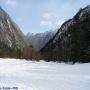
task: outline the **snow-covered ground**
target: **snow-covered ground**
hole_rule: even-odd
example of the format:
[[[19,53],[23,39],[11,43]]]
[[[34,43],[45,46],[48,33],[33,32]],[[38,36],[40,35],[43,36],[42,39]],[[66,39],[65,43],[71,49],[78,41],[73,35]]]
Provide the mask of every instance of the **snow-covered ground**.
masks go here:
[[[38,62],[21,60],[9,59],[0,59],[0,90],[90,90],[90,63],[86,64],[80,64],[70,65],[61,63],[47,62],[42,61]],[[10,89],[8,89],[8,88],[12,88]]]

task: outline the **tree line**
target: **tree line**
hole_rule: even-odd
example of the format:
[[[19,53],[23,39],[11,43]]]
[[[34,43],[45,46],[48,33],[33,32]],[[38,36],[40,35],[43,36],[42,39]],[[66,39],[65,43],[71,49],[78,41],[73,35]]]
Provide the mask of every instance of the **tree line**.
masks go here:
[[[40,52],[34,50],[33,48],[34,47],[30,45],[26,47],[22,48],[17,48],[13,47],[13,48],[6,45],[5,43],[1,42],[0,43],[0,58],[15,58],[20,59],[33,60],[40,60],[42,58]]]

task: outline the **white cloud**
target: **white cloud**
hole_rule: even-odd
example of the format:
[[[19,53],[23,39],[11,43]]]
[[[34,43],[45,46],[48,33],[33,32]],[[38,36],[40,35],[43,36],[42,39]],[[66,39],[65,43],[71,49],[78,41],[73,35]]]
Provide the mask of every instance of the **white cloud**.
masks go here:
[[[47,21],[43,20],[40,22],[40,26],[43,26],[52,27],[52,25],[53,25],[51,21],[45,20]]]
[[[51,14],[47,12],[46,11],[43,15],[43,18],[46,19],[50,19],[51,18]]]
[[[55,22],[48,20],[43,20],[40,22],[40,26],[47,27],[45,28],[52,29],[57,29],[61,27],[61,26],[64,22],[64,20],[59,20],[56,22]]]
[[[40,26],[45,27],[49,29],[55,29],[60,28],[62,24],[63,24],[65,20],[60,20],[60,19],[57,15],[50,12],[46,12],[44,13],[43,13],[42,17],[42,21],[40,22]]]
[[[16,0],[6,0],[6,5],[8,5],[13,8],[15,8],[17,4]]]

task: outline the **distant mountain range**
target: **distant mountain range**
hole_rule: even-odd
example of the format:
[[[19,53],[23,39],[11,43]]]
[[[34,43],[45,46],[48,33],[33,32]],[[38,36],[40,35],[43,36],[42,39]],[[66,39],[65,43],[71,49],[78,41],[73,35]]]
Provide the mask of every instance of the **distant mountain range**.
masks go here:
[[[73,63],[78,62],[90,62],[90,5],[84,8],[79,10],[79,11],[73,18],[66,21],[57,32],[52,39],[50,39],[48,43],[41,49],[41,52],[44,58],[45,59],[49,61],[57,61],[62,62],[60,61],[68,62],[73,61]]]
[[[35,33],[37,34],[31,33],[29,32],[26,36],[27,42],[28,40],[29,45],[32,45],[35,50],[38,51],[49,41],[52,37],[56,34],[57,30],[52,30],[54,31],[51,30],[49,31],[47,31],[43,33]]]

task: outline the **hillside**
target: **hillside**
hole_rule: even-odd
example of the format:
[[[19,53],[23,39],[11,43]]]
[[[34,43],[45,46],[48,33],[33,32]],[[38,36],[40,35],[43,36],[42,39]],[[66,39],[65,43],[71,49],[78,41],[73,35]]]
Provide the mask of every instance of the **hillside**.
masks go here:
[[[9,47],[20,48],[25,46],[26,44],[25,40],[24,39],[24,34],[23,34],[18,26],[9,16],[1,7],[0,10],[0,42],[1,42],[9,46]]]
[[[90,6],[88,6],[84,8],[79,10],[79,11],[73,18],[66,21],[61,27],[53,38],[41,49],[41,52],[44,58],[45,59],[49,61],[57,61],[62,62],[60,61],[69,62],[73,61],[73,63],[78,62],[90,62]]]
[[[6,57],[10,56],[11,58],[12,54],[11,56],[12,52],[14,55],[15,53],[17,50],[17,49],[21,49],[25,47],[27,45],[24,34],[22,32],[18,26],[9,16],[0,6],[0,57]]]

